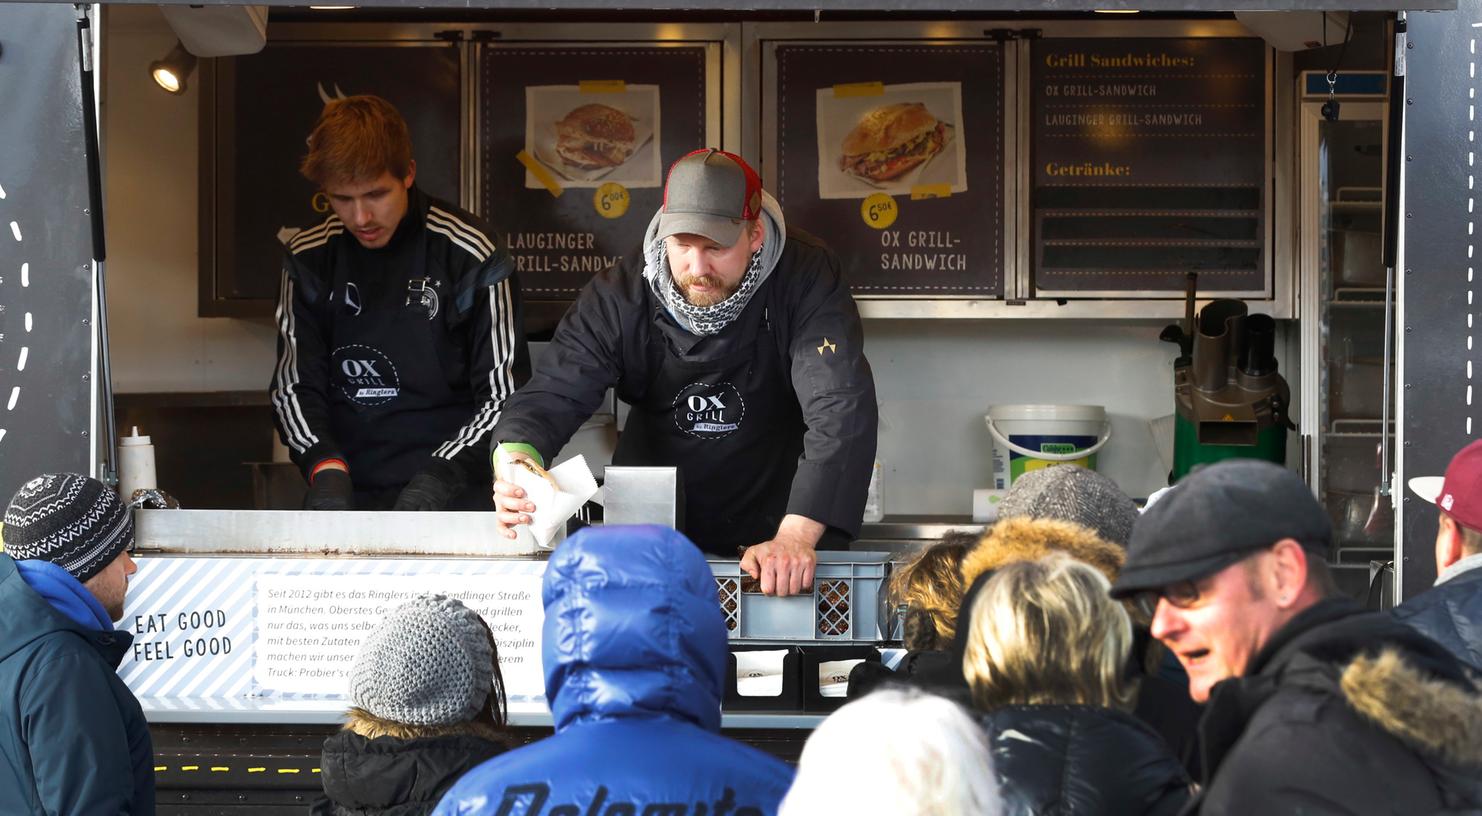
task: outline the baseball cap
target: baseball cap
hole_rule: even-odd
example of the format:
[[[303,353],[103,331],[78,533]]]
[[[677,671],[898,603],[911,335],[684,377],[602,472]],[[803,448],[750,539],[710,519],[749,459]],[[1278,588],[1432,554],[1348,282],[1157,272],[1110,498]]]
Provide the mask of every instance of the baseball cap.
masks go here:
[[[710,148],[691,152],[674,163],[668,174],[662,207],[658,221],[656,239],[684,233],[701,235],[727,247],[732,246],[739,240],[743,223],[758,218],[762,208],[761,181],[756,172],[738,155]]]
[[[1427,501],[1436,505],[1463,526],[1475,530],[1482,530],[1482,439],[1468,444],[1452,458],[1443,476],[1416,477],[1408,481],[1411,490]]]
[[[1125,564],[1110,593],[1119,599],[1145,591],[1206,577],[1286,538],[1294,539],[1310,552],[1325,555],[1332,541],[1331,519],[1299,475],[1275,464],[1257,460],[1236,459],[1216,463],[1190,474],[1136,520]]]

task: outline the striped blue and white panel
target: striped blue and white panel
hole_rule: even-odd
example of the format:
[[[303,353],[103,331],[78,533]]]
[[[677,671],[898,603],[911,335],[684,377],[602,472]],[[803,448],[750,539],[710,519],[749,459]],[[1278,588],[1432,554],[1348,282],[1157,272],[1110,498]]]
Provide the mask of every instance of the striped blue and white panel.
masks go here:
[[[135,634],[135,647],[119,671],[136,696],[167,699],[200,698],[345,699],[348,690],[345,678],[361,640],[393,608],[416,594],[435,593],[458,598],[485,617],[498,642],[501,669],[510,699],[536,699],[544,694],[540,666],[540,583],[545,561],[421,559],[258,559],[213,557],[156,557],[139,559],[139,572],[133,577],[121,627]]]

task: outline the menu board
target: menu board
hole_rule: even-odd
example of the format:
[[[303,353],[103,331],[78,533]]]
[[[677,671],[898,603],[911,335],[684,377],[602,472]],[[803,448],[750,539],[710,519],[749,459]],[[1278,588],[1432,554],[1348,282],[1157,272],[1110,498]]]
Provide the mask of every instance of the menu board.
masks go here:
[[[91,316],[94,296],[93,251],[84,131],[80,119],[84,104],[77,60],[77,21],[70,7],[52,4],[0,4],[0,30],[4,30],[4,66],[0,73],[0,215],[0,399],[0,494],[8,497],[37,474],[70,471],[90,474],[95,463],[91,433],[97,429],[90,400],[95,388]]]
[[[1264,291],[1267,287],[1265,226],[1266,48],[1262,40],[1195,38],[1125,39],[1042,39],[1032,43],[1030,69],[1032,193],[1033,281],[1037,291],[1183,291],[1186,272],[1197,272],[1199,291]]]
[[[995,42],[922,43],[904,42],[779,44],[775,47],[776,93],[775,150],[767,159],[767,180],[790,225],[818,235],[837,252],[854,295],[872,295],[998,298],[1003,295],[1003,53]]]
[[[662,203],[663,181],[668,167],[685,153],[708,146],[706,47],[601,46],[585,44],[485,48],[481,53],[482,97],[479,108],[482,179],[482,212],[507,236],[506,244],[515,259],[522,292],[527,300],[570,300],[596,274],[639,248],[649,222]]]
[[[346,96],[371,93],[391,101],[407,121],[416,162],[416,183],[425,193],[456,203],[460,202],[460,50],[447,44],[375,45],[314,42],[271,44],[255,55],[217,59],[213,110],[215,207],[214,252],[202,261],[214,264],[213,291],[215,299],[272,301],[277,295],[283,243],[300,230],[322,221],[330,211],[327,198],[297,172],[306,151],[305,141],[327,101]]]

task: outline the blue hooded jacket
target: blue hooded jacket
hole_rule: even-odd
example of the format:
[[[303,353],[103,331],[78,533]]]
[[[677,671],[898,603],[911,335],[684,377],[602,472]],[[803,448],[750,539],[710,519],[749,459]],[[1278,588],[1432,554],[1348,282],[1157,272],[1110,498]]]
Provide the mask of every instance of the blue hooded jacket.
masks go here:
[[[777,758],[719,735],[720,707],[727,661],[727,638],[713,575],[699,550],[681,534],[663,527],[584,528],[553,553],[544,576],[543,669],[556,732],[552,737],[489,760],[464,776],[441,801],[434,816],[495,813],[546,816],[558,813],[688,816],[761,816],[774,813],[792,781],[793,771]]]

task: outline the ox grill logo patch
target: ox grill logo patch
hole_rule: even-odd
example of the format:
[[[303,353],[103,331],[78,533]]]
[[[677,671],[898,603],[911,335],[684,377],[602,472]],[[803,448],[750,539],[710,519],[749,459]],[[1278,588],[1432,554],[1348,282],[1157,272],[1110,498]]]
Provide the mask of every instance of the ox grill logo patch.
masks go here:
[[[353,344],[337,348],[332,355],[333,377],[336,385],[345,397],[356,404],[369,407],[385,404],[398,396],[400,392],[399,374],[387,356],[375,348],[365,345]]]
[[[745,406],[739,390],[729,382],[715,384],[693,383],[684,387],[675,397],[673,407],[676,424],[681,431],[701,439],[716,440],[727,437],[738,429],[744,418]]]

